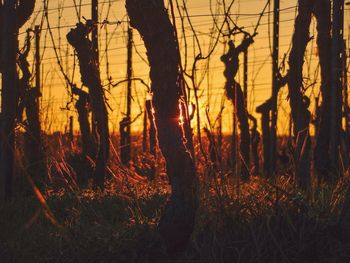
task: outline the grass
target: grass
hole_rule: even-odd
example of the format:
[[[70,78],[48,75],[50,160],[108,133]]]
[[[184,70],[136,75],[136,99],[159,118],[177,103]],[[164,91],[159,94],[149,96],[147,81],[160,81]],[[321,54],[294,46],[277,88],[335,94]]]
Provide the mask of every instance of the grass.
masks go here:
[[[69,149],[61,149],[58,156],[52,152],[50,160],[52,175],[52,179],[42,193],[48,208],[45,208],[31,192],[27,184],[23,182],[23,176],[18,178],[18,195],[12,203],[0,205],[0,262],[183,262],[234,262],[238,263],[259,262],[303,262],[307,263],[318,262],[344,263],[350,261],[350,244],[341,234],[337,227],[337,222],[349,176],[344,177],[337,185],[314,185],[308,194],[301,193],[295,186],[290,176],[282,176],[274,183],[256,176],[248,183],[240,183],[228,172],[214,176],[202,165],[199,170],[200,182],[200,206],[197,214],[195,230],[187,250],[181,254],[171,257],[167,255],[156,227],[163,207],[169,194],[169,187],[162,166],[158,167],[159,174],[153,182],[136,174],[134,169],[121,168],[113,153],[110,168],[111,173],[104,191],[95,191],[89,186],[83,189],[72,186],[73,175],[62,154]]]

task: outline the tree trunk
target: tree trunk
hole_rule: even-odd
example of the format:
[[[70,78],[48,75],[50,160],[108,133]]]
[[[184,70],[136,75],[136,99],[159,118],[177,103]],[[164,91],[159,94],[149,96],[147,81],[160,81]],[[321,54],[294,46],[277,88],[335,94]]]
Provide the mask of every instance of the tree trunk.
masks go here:
[[[78,120],[80,128],[81,135],[82,151],[83,155],[92,157],[96,156],[96,147],[93,140],[91,132],[91,127],[89,119],[90,98],[88,93],[76,87],[72,87],[72,93],[76,95],[78,95],[78,99],[75,105],[76,108],[78,113]]]
[[[170,254],[185,249],[194,228],[195,214],[197,208],[196,175],[193,157],[192,138],[186,136],[189,132],[189,125],[188,114],[180,114],[183,108],[180,103],[180,97],[182,93],[182,75],[179,68],[180,62],[180,56],[174,30],[166,11],[163,0],[126,0],[126,6],[130,19],[131,25],[138,30],[144,41],[147,51],[147,55],[151,66],[150,75],[152,82],[153,102],[155,121],[159,145],[161,151],[166,161],[167,172],[172,189],[171,196],[162,214],[159,225],[159,229]]]
[[[319,57],[321,73],[321,85],[322,101],[320,114],[319,121],[316,125],[319,125],[318,132],[314,154],[314,158],[315,166],[319,179],[324,180],[331,181],[329,148],[330,144],[331,110],[331,96],[331,41],[331,4],[330,0],[316,0],[314,8],[314,14],[317,20],[317,29],[318,33],[317,37],[317,41]]]
[[[245,37],[240,45],[236,47],[232,41],[229,42],[229,49],[227,53],[221,56],[221,60],[225,65],[224,75],[226,79],[225,90],[227,98],[231,100],[235,109],[237,116],[240,128],[240,146],[241,168],[241,176],[243,180],[249,180],[250,172],[250,139],[248,119],[248,114],[245,105],[244,97],[243,92],[240,85],[234,79],[237,73],[239,66],[239,54],[246,51],[253,42],[253,36],[248,36],[250,37]]]
[[[0,168],[1,179],[3,183],[4,196],[5,200],[10,200],[12,196],[13,188],[15,140],[15,119],[17,114],[18,96],[18,77],[16,69],[16,58],[18,47],[18,29],[16,15],[16,0],[5,0],[1,10],[2,11],[1,46],[2,83],[1,102],[1,157]]]
[[[230,80],[226,82],[225,88],[227,97],[231,100],[235,108],[235,110],[239,124],[240,132],[240,145],[239,150],[240,148],[241,170],[241,176],[244,181],[249,180],[250,174],[250,137],[248,119],[247,113],[244,102],[244,98],[241,86],[236,82],[234,80],[232,85]]]
[[[271,98],[264,103],[256,108],[256,112],[261,114],[262,140],[263,138],[263,156],[264,164],[263,162],[264,173],[267,177],[271,174],[270,167],[270,120],[271,102],[272,104]]]
[[[93,113],[96,121],[98,136],[98,147],[96,159],[96,167],[94,173],[94,186],[104,188],[105,172],[109,154],[109,142],[108,119],[108,114],[104,99],[104,93],[100,78],[100,74],[93,50],[91,41],[88,37],[91,27],[78,22],[78,25],[67,34],[67,40],[74,48],[76,50],[80,66],[81,78],[83,85],[88,86]]]
[[[39,106],[38,101],[41,95],[37,87],[30,89],[27,93],[25,98],[26,102],[26,107],[25,105],[28,126],[25,135],[25,146],[24,148],[26,157],[28,170],[36,185],[41,185],[44,181],[47,174],[47,170],[45,158],[44,147],[42,138],[41,133],[41,127],[39,113]]]
[[[304,97],[302,92],[303,82],[303,71],[304,55],[307,44],[310,40],[309,33],[309,29],[314,1],[306,0],[298,0],[298,14],[295,21],[295,28],[292,40],[292,48],[289,57],[289,73],[288,84],[291,110],[292,112],[293,123],[295,142],[295,160],[296,168],[295,175],[299,185],[302,189],[307,189],[310,184],[310,151],[311,145],[309,133],[310,112],[308,110],[308,98]]]
[[[44,147],[41,134],[41,126],[39,112],[39,103],[38,101],[41,94],[38,87],[30,87],[29,81],[30,83],[31,74],[29,68],[29,64],[27,60],[31,45],[29,31],[28,33],[25,44],[24,51],[18,56],[18,63],[22,73],[22,77],[19,81],[19,95],[20,101],[18,115],[18,119],[22,119],[23,110],[25,109],[27,118],[26,123],[26,130],[24,138],[24,153],[28,174],[30,175],[37,186],[41,186],[47,174],[47,170],[44,151]]]

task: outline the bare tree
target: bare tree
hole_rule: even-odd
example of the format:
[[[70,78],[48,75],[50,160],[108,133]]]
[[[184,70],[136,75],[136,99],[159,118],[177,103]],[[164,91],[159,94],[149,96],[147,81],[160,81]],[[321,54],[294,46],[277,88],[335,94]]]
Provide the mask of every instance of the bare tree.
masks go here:
[[[42,185],[47,171],[43,144],[39,111],[39,98],[41,97],[41,93],[38,87],[30,87],[30,81],[31,75],[27,58],[31,47],[30,37],[30,30],[28,30],[25,45],[22,53],[19,53],[18,60],[18,65],[22,72],[22,76],[19,80],[19,99],[18,120],[21,120],[24,109],[27,117],[25,124],[26,128],[24,144],[24,152],[27,170],[29,174],[37,185]]]
[[[240,127],[240,144],[241,166],[241,175],[243,180],[248,180],[250,175],[250,139],[248,119],[248,114],[245,106],[243,93],[240,84],[235,81],[235,77],[237,73],[239,65],[239,54],[243,52],[248,49],[249,45],[253,44],[253,36],[246,36],[240,45],[236,47],[233,42],[234,41],[229,41],[229,48],[228,52],[221,57],[221,59],[225,65],[224,75],[226,79],[225,90],[227,98],[231,100],[234,106],[238,119]]]
[[[261,122],[263,142],[263,155],[264,163],[263,165],[264,169],[264,173],[269,176],[273,174],[273,171],[271,171],[270,159],[271,155],[271,148],[270,150],[272,120],[270,115],[272,111],[272,106],[273,101],[277,101],[277,97],[280,89],[287,84],[288,79],[288,75],[282,77],[280,73],[278,73],[275,86],[276,90],[274,91],[272,96],[262,104],[256,108],[256,112],[261,114]]]
[[[163,0],[126,0],[126,5],[131,25],[138,30],[144,41],[150,66],[150,75],[152,82],[153,97],[152,101],[159,145],[161,151],[166,161],[167,172],[172,189],[171,196],[162,214],[159,225],[159,229],[167,247],[169,253],[180,251],[184,249],[194,228],[195,213],[197,208],[196,175],[193,154],[192,138],[188,136],[190,127],[187,110],[183,111],[181,96],[183,96],[183,77],[180,68],[180,57],[178,45],[173,25],[171,23],[165,8]]]
[[[93,113],[95,117],[98,136],[98,147],[96,159],[96,165],[94,173],[94,185],[103,188],[104,184],[107,161],[109,156],[109,142],[108,119],[108,114],[104,98],[104,91],[101,83],[100,74],[92,47],[92,42],[88,37],[89,34],[94,26],[87,22],[86,24],[80,23],[77,24],[76,28],[72,29],[67,35],[67,40],[74,48],[77,53],[80,67],[82,84],[88,87]]]
[[[310,39],[309,30],[314,1],[306,0],[298,0],[298,13],[295,20],[294,31],[292,39],[292,47],[289,56],[289,72],[288,83],[290,103],[292,113],[295,142],[295,159],[296,169],[295,174],[299,184],[303,189],[307,189],[310,183],[310,153],[311,143],[309,133],[310,113],[308,109],[309,103],[309,99],[303,95],[303,71],[304,55],[306,47]]]
[[[90,97],[88,93],[83,90],[78,88],[74,85],[72,88],[72,93],[78,96],[78,99],[75,105],[76,108],[78,113],[78,120],[80,127],[81,136],[82,150],[83,155],[92,157],[93,158],[96,154],[96,147],[93,140],[91,130],[91,125],[89,119],[89,114],[91,106]]]

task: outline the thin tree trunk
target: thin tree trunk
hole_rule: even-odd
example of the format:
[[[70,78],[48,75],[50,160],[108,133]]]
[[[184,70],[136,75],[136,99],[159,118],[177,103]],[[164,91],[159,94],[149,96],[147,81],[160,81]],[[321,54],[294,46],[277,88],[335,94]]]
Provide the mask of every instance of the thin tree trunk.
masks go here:
[[[321,86],[322,100],[319,122],[315,125],[319,125],[315,149],[314,150],[314,158],[315,166],[318,176],[322,180],[330,181],[330,160],[329,151],[330,141],[331,113],[330,103],[331,87],[331,4],[330,0],[316,0],[313,12],[317,20],[317,29],[318,33],[317,37],[317,41],[319,57],[321,73]]]
[[[193,231],[196,210],[197,208],[196,175],[193,157],[192,138],[186,136],[190,128],[187,114],[180,115],[180,97],[182,93],[182,76],[179,68],[180,62],[180,56],[173,26],[170,21],[162,0],[126,0],[126,5],[132,26],[138,30],[144,41],[147,50],[147,54],[151,67],[150,75],[152,82],[153,101],[154,113],[158,139],[160,149],[166,161],[167,172],[172,189],[171,196],[162,214],[159,225],[159,229],[167,247],[168,252],[172,253],[183,250],[186,246]]]
[[[251,129],[251,149],[253,158],[254,170],[254,175],[258,175],[259,173],[259,157],[258,148],[260,140],[260,134],[257,129],[257,119],[253,116],[249,114],[248,117],[253,123],[253,127]]]
[[[218,169],[218,163],[220,159],[219,155],[216,141],[213,135],[209,129],[205,127],[204,126],[204,131],[206,134],[209,144],[208,149],[210,160],[210,164],[213,172],[216,172]]]
[[[306,0],[298,0],[298,14],[295,21],[295,28],[292,40],[292,48],[289,57],[289,73],[288,84],[291,110],[292,112],[293,123],[295,142],[295,160],[296,168],[295,175],[300,187],[307,189],[310,184],[310,151],[311,145],[309,133],[310,112],[308,110],[308,99],[304,97],[302,92],[303,80],[303,71],[304,55],[307,44],[310,40],[309,33],[309,29],[314,1]]]
[[[98,136],[98,149],[96,159],[96,167],[94,173],[94,186],[104,188],[105,171],[109,154],[109,142],[108,119],[108,114],[104,98],[104,93],[101,82],[100,74],[92,47],[92,43],[88,36],[91,29],[89,26],[80,23],[67,34],[67,41],[73,46],[77,53],[80,67],[81,77],[83,85],[88,87],[90,96],[93,114],[94,114],[96,121]]]

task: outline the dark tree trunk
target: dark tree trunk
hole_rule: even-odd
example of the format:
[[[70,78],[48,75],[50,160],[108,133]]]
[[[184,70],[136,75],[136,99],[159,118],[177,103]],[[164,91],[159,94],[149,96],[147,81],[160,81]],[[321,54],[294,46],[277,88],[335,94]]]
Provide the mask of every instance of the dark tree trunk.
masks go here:
[[[78,99],[75,105],[76,108],[78,113],[78,120],[80,128],[81,135],[82,151],[83,155],[87,155],[93,158],[96,156],[96,148],[91,132],[91,127],[89,119],[90,97],[88,93],[76,87],[72,87],[72,93],[76,95],[78,95]]]
[[[264,163],[263,161],[264,174],[267,176],[271,174],[270,169],[270,120],[271,102],[271,98],[264,103],[256,108],[256,112],[261,114],[261,125],[262,129],[263,147],[263,155]]]
[[[310,113],[308,110],[309,99],[304,96],[302,91],[303,85],[303,71],[304,55],[306,47],[310,39],[309,34],[309,29],[314,1],[306,0],[298,0],[298,14],[295,21],[295,28],[292,40],[292,48],[289,57],[289,73],[288,84],[291,110],[292,112],[293,123],[295,142],[295,160],[296,168],[295,175],[299,185],[302,189],[307,189],[310,184],[310,151],[311,145],[309,133]]]
[[[27,58],[31,46],[29,33],[28,33],[24,50],[25,51],[18,56],[18,63],[22,73],[22,77],[19,81],[19,96],[20,100],[18,116],[21,120],[23,111],[25,109],[27,118],[26,123],[26,130],[24,139],[24,152],[27,170],[29,175],[30,175],[37,186],[41,186],[45,179],[47,172],[44,150],[44,147],[41,134],[41,126],[39,114],[39,97],[42,97],[38,87],[32,88],[29,83],[31,75]]]
[[[4,195],[5,200],[11,200],[13,189],[14,163],[15,131],[15,119],[17,114],[18,96],[18,77],[16,69],[16,58],[18,47],[18,29],[16,15],[16,0],[5,0],[2,9],[1,48],[2,89],[1,96],[2,97],[1,104],[1,157],[0,168],[1,179],[3,183]]]
[[[138,30],[144,41],[147,50],[147,54],[151,67],[150,75],[152,82],[153,102],[155,121],[160,149],[166,161],[167,172],[172,189],[171,196],[162,214],[159,225],[159,229],[167,247],[169,253],[172,253],[183,250],[186,246],[193,231],[194,227],[195,215],[197,207],[197,195],[196,191],[197,185],[194,161],[192,155],[193,151],[192,138],[185,135],[189,133],[189,121],[186,117],[182,119],[185,130],[184,133],[180,123],[180,97],[182,94],[182,75],[179,68],[180,62],[180,56],[173,26],[170,21],[162,0],[127,0],[126,5],[130,20],[132,26]]]
[[[102,188],[104,187],[105,171],[109,154],[109,142],[108,119],[108,114],[104,98],[104,93],[100,78],[100,74],[93,50],[91,41],[88,37],[91,27],[80,23],[67,34],[67,41],[73,46],[77,53],[80,67],[81,77],[83,85],[88,87],[89,91],[93,114],[95,118],[96,122],[98,137],[98,147],[96,159],[96,167],[94,173],[94,185]]]
[[[280,89],[287,84],[288,79],[288,75],[282,77],[279,71],[277,74],[276,82],[273,86],[273,89],[277,89],[273,92],[272,97],[256,108],[256,112],[261,114],[261,122],[262,130],[263,144],[264,166],[264,173],[269,177],[273,175],[275,171],[272,170],[273,166],[269,165],[273,162],[270,161],[271,156],[271,144],[272,138],[271,140],[272,133],[271,131],[273,130],[272,125],[274,125],[272,122],[272,118],[270,118],[270,111],[273,115],[273,101],[277,102],[277,97]]]
[[[330,0],[316,0],[314,7],[314,14],[317,20],[317,29],[318,33],[317,37],[317,41],[319,57],[321,73],[321,85],[322,101],[320,115],[318,118],[319,122],[315,125],[319,125],[318,132],[314,154],[314,158],[315,166],[319,179],[330,181],[330,158],[329,154],[330,138],[331,116],[331,103],[330,98],[331,92],[331,4]]]
[[[232,85],[230,80],[228,81],[225,86],[226,93],[227,97],[231,100],[235,108],[236,113],[239,124],[240,132],[240,147],[239,145],[241,160],[241,176],[243,180],[249,180],[250,174],[250,137],[248,119],[247,112],[245,108],[244,99],[243,93],[241,87],[236,81]]]
[[[252,37],[246,37],[239,46],[235,47],[232,41],[229,42],[229,48],[228,52],[221,57],[221,59],[225,65],[224,75],[226,79],[225,90],[227,98],[231,100],[234,106],[237,116],[240,128],[240,146],[241,168],[241,176],[243,180],[249,180],[250,172],[250,139],[248,119],[248,114],[245,105],[244,97],[243,92],[240,85],[234,79],[237,73],[239,66],[239,61],[238,57],[241,52],[245,52],[253,41]]]
[[[44,181],[47,174],[47,170],[43,142],[41,134],[41,127],[39,115],[39,106],[38,101],[41,94],[37,87],[30,89],[27,93],[25,98],[26,102],[26,113],[28,125],[27,130],[25,134],[25,149],[24,147],[27,163],[28,161],[28,169],[29,173],[34,180],[37,185],[41,185]]]

